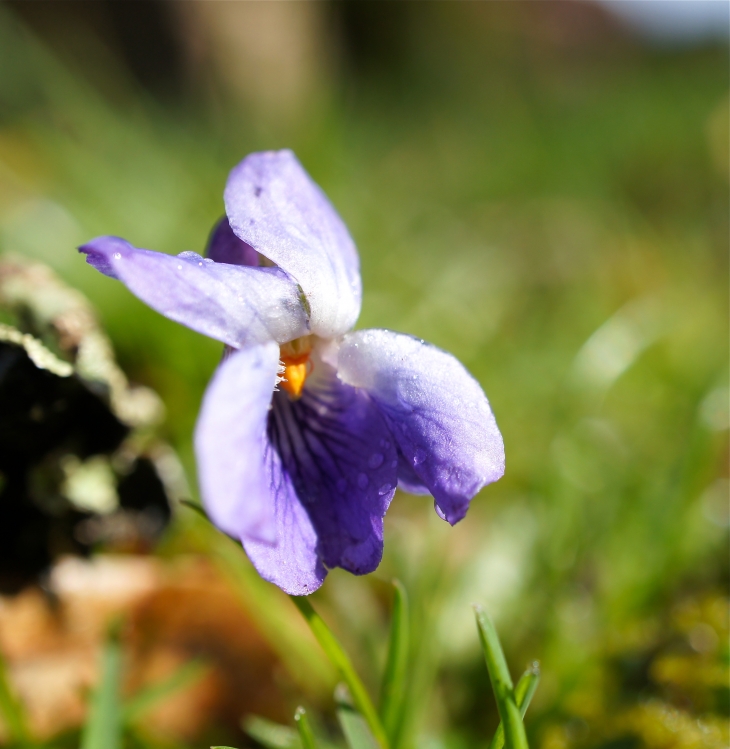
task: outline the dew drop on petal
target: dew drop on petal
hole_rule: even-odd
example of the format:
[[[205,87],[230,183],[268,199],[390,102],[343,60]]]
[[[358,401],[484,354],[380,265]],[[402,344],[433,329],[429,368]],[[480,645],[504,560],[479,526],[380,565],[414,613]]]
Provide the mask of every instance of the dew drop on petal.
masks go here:
[[[391,444],[388,440],[384,439],[380,439],[380,445],[383,449],[387,450],[390,448]]]
[[[397,460],[393,460],[391,463],[391,468],[395,468],[398,466],[398,462]]]
[[[413,461],[413,465],[418,465],[424,461],[427,457],[425,452],[421,449],[417,449],[414,454]]]
[[[384,456],[380,453],[375,452],[369,459],[368,464],[371,468],[375,469],[381,466],[384,460]]]
[[[383,496],[386,494],[391,491],[392,487],[391,484],[387,483],[383,485],[382,485],[378,491],[379,496]]]
[[[366,489],[369,483],[369,479],[365,473],[360,473],[357,478],[357,482],[360,489]]]
[[[117,252],[115,252],[113,256],[115,260],[120,260],[122,256],[121,257],[121,253]]]
[[[182,265],[178,265],[177,268],[178,270],[182,270]]]

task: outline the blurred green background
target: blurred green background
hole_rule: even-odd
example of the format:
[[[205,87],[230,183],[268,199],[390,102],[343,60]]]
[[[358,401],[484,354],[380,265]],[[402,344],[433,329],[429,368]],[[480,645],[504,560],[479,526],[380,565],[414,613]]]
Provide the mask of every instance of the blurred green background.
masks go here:
[[[250,151],[290,146],[341,213],[360,250],[364,289],[360,327],[386,327],[423,337],[457,355],[485,387],[505,438],[508,473],[476,498],[465,521],[452,530],[436,518],[427,499],[397,495],[386,521],[386,552],[379,571],[360,580],[336,570],[314,599],[352,652],[368,683],[376,683],[386,641],[390,578],[402,578],[413,597],[415,646],[405,746],[462,748],[483,745],[497,721],[469,604],[482,602],[494,616],[515,674],[538,658],[544,675],[526,722],[535,747],[694,747],[727,745],[728,691],[728,45],[720,38],[687,40],[642,38],[597,3],[60,2],[5,2],[0,7],[0,251],[23,254],[48,264],[93,301],[130,379],[156,389],[167,407],[162,433],[177,448],[194,487],[191,436],[203,390],[220,357],[220,345],[162,318],[85,264],[74,248],[96,234],[118,234],[140,247],[172,252],[203,250],[209,230],[223,212],[222,192],[229,169]],[[183,509],[157,553],[171,558],[215,544]],[[240,560],[250,607],[263,606],[285,631],[297,614],[277,590],[256,581]],[[300,673],[283,692],[293,706],[302,693],[327,715],[330,705]]]

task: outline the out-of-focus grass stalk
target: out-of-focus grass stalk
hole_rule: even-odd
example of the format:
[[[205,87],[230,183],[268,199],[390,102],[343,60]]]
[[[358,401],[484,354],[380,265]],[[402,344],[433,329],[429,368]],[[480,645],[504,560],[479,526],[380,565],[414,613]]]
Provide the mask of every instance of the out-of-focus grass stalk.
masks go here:
[[[340,673],[348,688],[354,704],[365,720],[378,744],[384,749],[388,749],[389,745],[388,739],[377,712],[364,686],[342,646],[327,626],[323,619],[318,615],[307,598],[299,596],[289,596],[307,621],[313,633],[332,663]]]
[[[514,689],[515,699],[523,719],[525,714],[537,687],[540,679],[540,671],[538,662],[534,662],[523,674]],[[503,723],[501,721],[498,727],[488,749],[502,749],[505,743],[505,739]]]
[[[80,749],[119,749],[121,745],[122,719],[119,691],[122,658],[120,645],[118,640],[113,634],[103,647],[99,682],[92,695],[88,717],[82,732]]]
[[[303,749],[317,749],[317,744],[305,709],[301,706],[296,709],[294,717],[302,744]]]
[[[505,742],[507,749],[529,749],[521,714],[516,701],[512,681],[495,627],[487,615],[481,607],[474,606],[480,639],[504,731]]]
[[[290,613],[284,596],[273,586],[262,579],[246,558],[240,545],[217,530],[212,524],[201,506],[191,501],[181,502],[206,522],[197,524],[207,551],[240,595],[240,600],[262,634],[295,680],[310,690],[314,689],[319,693],[331,691],[336,681],[336,677],[328,662],[311,648],[311,642],[304,629],[301,634],[290,624]]]
[[[13,693],[7,678],[7,671],[4,658],[0,655],[0,711],[12,742],[16,742],[22,745],[28,741],[29,735],[25,713],[22,705]]]
[[[200,660],[194,660],[183,665],[175,671],[167,678],[138,692],[123,706],[122,719],[124,723],[133,722],[177,691],[198,682],[208,671],[208,667]]]
[[[402,715],[402,706],[405,695],[406,678],[409,652],[409,612],[407,591],[400,581],[394,580],[394,598],[388,655],[381,690],[380,716],[391,746],[396,746]]]

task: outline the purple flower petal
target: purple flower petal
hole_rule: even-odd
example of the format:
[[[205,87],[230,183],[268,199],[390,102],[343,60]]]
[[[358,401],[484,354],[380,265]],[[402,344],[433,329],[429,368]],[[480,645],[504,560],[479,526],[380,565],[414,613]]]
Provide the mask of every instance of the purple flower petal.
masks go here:
[[[234,234],[225,215],[216,225],[210,235],[206,251],[206,256],[216,262],[237,265],[250,266],[254,267],[259,265],[259,259],[258,254],[252,247],[241,240]]]
[[[86,261],[103,273],[121,281],[137,296],[154,309],[173,320],[236,348],[273,339],[280,343],[308,333],[307,319],[298,287],[283,270],[275,268],[255,268],[213,262],[189,251],[176,256],[135,248],[123,239],[108,236],[94,239],[79,249],[88,256]]]
[[[344,224],[322,191],[310,178],[291,151],[252,153],[231,171],[224,194],[226,211],[231,227],[237,236],[289,273],[300,285],[309,303],[311,332],[326,338],[344,333],[354,325],[359,314],[361,301],[361,285],[356,248]]]
[[[320,587],[327,574],[318,550],[318,537],[308,513],[298,498],[291,478],[283,468],[280,456],[270,444],[266,453],[264,466],[269,484],[270,500],[275,516],[276,542],[272,543],[245,536],[241,537],[243,546],[252,563],[263,578],[275,584],[291,595],[308,595]]]
[[[471,499],[482,487],[500,478],[504,472],[504,445],[487,399],[479,385],[453,356],[415,338],[385,330],[363,330],[344,336],[338,355],[338,374],[344,382],[366,390],[378,405],[390,428],[408,468],[433,495],[440,515],[453,525],[464,517]]]
[[[366,394],[340,382],[330,367],[322,362],[317,362],[314,376],[308,382],[300,399],[294,402],[283,392],[275,392],[269,426],[269,437],[281,457],[284,471],[291,480],[300,502],[309,514],[318,537],[318,549],[326,567],[340,566],[356,575],[373,571],[381,561],[383,545],[383,518],[395,491],[397,480],[397,453],[393,439],[383,418]]]
[[[258,538],[271,543],[277,541],[270,482],[264,459],[268,448],[266,429],[271,400],[279,367],[279,348],[273,341],[232,353],[221,363],[206,391],[195,431],[195,445],[199,482],[205,507],[214,523],[231,536]]]

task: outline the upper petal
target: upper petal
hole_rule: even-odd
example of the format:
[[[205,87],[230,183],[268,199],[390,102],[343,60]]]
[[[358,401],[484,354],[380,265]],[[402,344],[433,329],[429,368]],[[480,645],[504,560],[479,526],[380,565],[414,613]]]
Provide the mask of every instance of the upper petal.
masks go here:
[[[344,224],[322,191],[311,179],[291,151],[252,153],[231,171],[224,194],[226,211],[231,227],[237,236],[289,273],[300,285],[309,303],[311,331],[323,337],[332,337],[351,329],[359,315],[361,300],[361,282],[356,248]]]
[[[279,365],[279,347],[273,341],[231,353],[220,365],[207,388],[199,415],[194,437],[199,483],[204,504],[213,522],[228,534],[237,538],[256,537],[269,542],[277,540],[269,475],[265,469],[265,456],[268,445],[266,435],[267,421]]]
[[[433,495],[441,515],[453,524],[465,516],[471,498],[484,486],[500,478],[504,472],[504,444],[488,401],[480,386],[453,356],[418,339],[386,330],[364,330],[345,335],[338,352],[338,374],[345,383],[365,389],[380,408],[388,423],[408,466],[420,481]]]
[[[87,256],[87,262],[105,274],[122,281],[134,294],[158,312],[199,332],[237,348],[248,344],[271,340],[284,342],[308,333],[307,317],[297,285],[283,270],[276,268],[258,268],[214,262],[191,252],[175,256],[136,248],[121,238],[106,236],[95,239],[79,248]]]
[[[235,265],[251,266],[255,267],[259,265],[258,253],[249,245],[237,237],[231,229],[228,219],[224,216],[215,226],[210,235],[205,253],[207,257],[218,263],[225,263]]]
[[[339,381],[331,368],[322,362],[316,362],[316,376],[308,381],[301,398],[293,402],[284,392],[275,392],[269,427],[269,436],[281,459],[284,471],[291,480],[299,500],[309,515],[318,538],[318,550],[327,568],[339,566],[355,574],[365,574],[375,569],[381,560],[383,545],[383,518],[395,491],[397,480],[397,455],[393,437],[378,409],[366,394]]]

